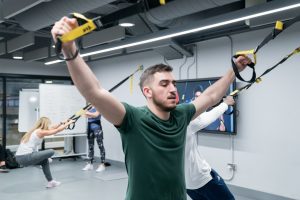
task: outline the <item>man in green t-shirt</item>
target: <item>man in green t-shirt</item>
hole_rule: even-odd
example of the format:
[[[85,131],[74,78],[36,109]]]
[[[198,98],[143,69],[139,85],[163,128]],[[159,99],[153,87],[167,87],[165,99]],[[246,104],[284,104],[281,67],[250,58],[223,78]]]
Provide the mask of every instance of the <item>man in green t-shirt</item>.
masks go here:
[[[67,61],[68,69],[76,86],[83,96],[97,108],[107,120],[117,127],[121,135],[126,167],[128,174],[128,184],[126,200],[186,200],[184,173],[184,149],[186,129],[190,121],[208,108],[218,103],[225,94],[229,86],[235,78],[234,72],[231,68],[221,79],[204,91],[200,97],[190,104],[176,106],[176,83],[170,66],[160,64],[150,67],[144,71],[140,79],[140,85],[143,95],[146,97],[147,105],[143,107],[134,107],[128,104],[120,102],[110,93],[102,87],[95,76],[84,61],[80,56],[74,56],[76,51],[76,46],[74,42],[64,43],[62,48],[65,58],[72,58]],[[52,30],[52,35],[55,41],[58,35],[63,35],[76,27],[76,20],[64,17],[60,21],[56,22]],[[240,56],[235,63],[241,72],[249,62],[248,58]]]

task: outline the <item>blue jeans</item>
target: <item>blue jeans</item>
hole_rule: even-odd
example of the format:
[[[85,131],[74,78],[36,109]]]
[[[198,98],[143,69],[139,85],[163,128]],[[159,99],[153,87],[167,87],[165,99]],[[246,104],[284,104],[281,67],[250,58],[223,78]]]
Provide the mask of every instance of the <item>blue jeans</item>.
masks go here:
[[[212,169],[211,173],[212,179],[207,184],[200,188],[193,190],[187,189],[187,193],[191,199],[196,200],[235,200],[234,196],[232,194],[226,185],[224,181],[221,176],[219,176],[217,172]]]

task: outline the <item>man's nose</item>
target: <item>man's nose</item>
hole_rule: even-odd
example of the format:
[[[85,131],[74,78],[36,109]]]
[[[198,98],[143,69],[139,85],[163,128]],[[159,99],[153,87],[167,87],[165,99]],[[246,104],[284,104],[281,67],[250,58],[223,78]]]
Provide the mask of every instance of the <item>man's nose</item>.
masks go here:
[[[171,92],[177,92],[177,87],[175,85],[171,84],[170,89]]]

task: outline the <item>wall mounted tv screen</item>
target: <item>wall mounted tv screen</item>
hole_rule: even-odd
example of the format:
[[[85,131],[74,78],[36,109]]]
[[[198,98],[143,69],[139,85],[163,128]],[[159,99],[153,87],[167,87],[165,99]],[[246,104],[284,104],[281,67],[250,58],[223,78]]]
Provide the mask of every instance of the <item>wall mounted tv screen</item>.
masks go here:
[[[216,77],[212,78],[204,78],[198,79],[182,80],[178,80],[176,84],[179,96],[179,103],[189,103],[194,100],[195,93],[198,91],[202,92],[211,85],[219,79],[221,77]],[[235,104],[233,107],[229,106],[228,110],[219,118],[216,120],[211,124],[205,128],[198,132],[210,133],[235,135],[236,133],[236,119]],[[236,89],[236,84],[235,82],[230,85],[226,95],[228,95],[233,91]],[[223,125],[220,124],[224,121]],[[208,112],[211,108],[207,110]]]

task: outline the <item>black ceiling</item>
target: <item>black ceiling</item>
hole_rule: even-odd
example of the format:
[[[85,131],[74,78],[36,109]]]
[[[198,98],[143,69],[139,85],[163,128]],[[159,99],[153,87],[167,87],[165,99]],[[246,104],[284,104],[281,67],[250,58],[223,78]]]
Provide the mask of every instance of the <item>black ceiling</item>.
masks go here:
[[[97,4],[95,0],[76,1],[68,0],[69,3],[79,4],[81,1],[83,5],[78,5],[78,10],[87,10],[83,13],[87,18],[92,18],[100,16],[104,19],[109,19],[102,28],[107,29],[118,25],[119,20],[129,19],[137,25],[135,27],[125,28],[125,36],[122,40],[137,38],[150,34],[157,33],[170,29],[177,29],[202,20],[232,12],[244,9],[248,1],[234,0],[229,0],[225,1],[217,0],[166,0],[166,5],[160,5],[159,0],[121,0],[115,1],[111,0],[101,1]],[[68,5],[62,4],[67,1],[59,0],[43,0],[21,0],[25,4],[20,8],[15,8],[14,3],[21,2],[17,0],[4,0],[0,5],[3,10],[8,10],[0,24],[0,43],[5,44],[10,40],[18,37],[28,32],[34,32],[34,44],[19,50],[25,54],[34,50],[37,50],[43,47],[49,48],[48,58],[37,59],[37,61],[44,62],[53,55],[51,52],[51,38],[50,31],[53,23],[60,17],[59,14],[68,15],[69,11],[77,8],[70,8],[72,4]],[[250,30],[252,28],[244,23],[237,23],[233,25],[223,27],[219,29],[207,31],[200,34],[191,34],[172,39],[177,43],[183,47],[186,45],[207,39]],[[0,58],[12,59],[12,53],[4,53]],[[268,0],[263,3],[266,4],[272,2]],[[261,27],[268,25],[264,23]],[[34,24],[39,24],[35,28]],[[122,50],[122,54],[127,52]],[[42,8],[46,11],[41,12]],[[136,9],[127,9],[133,7]],[[133,6],[140,5],[137,7]],[[77,12],[77,10],[72,11]]]

